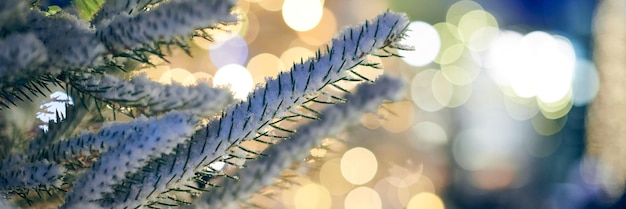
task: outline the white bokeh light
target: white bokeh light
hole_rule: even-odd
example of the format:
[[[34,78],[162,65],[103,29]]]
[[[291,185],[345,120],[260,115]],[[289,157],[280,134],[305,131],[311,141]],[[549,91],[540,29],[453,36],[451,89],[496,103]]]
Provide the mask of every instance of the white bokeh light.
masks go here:
[[[218,86],[230,86],[231,91],[234,93],[234,97],[238,99],[246,99],[246,97],[253,88],[253,80],[251,75],[249,71],[244,67],[240,65],[233,64],[229,64],[219,69],[214,76],[213,85],[217,87]]]
[[[285,22],[289,27],[297,31],[306,31],[310,30],[314,28],[318,25],[322,18],[323,12],[323,6],[321,1],[317,0],[285,0],[282,7],[282,15]]]
[[[439,53],[441,46],[441,41],[440,36],[436,29],[431,25],[427,23],[419,21],[415,21],[410,23],[408,27],[407,37],[400,42],[401,44],[414,47],[416,49],[413,51],[408,51],[400,50],[399,53],[403,58],[404,61],[410,65],[415,66],[424,66],[432,62],[436,58]]]

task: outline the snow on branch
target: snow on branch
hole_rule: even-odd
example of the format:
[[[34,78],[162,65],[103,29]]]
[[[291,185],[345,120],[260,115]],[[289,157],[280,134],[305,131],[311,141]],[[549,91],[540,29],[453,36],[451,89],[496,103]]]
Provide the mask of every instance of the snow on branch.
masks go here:
[[[266,86],[258,88],[250,95],[246,101],[233,106],[225,111],[220,118],[212,121],[204,128],[197,132],[188,143],[177,148],[175,153],[148,165],[149,169],[145,169],[135,175],[132,179],[141,179],[141,182],[125,182],[119,185],[121,187],[102,201],[102,206],[109,208],[132,208],[157,202],[161,194],[171,189],[176,190],[185,190],[194,189],[194,175],[212,162],[226,155],[226,150],[246,140],[250,140],[260,134],[258,130],[263,130],[271,120],[283,118],[289,110],[304,103],[307,97],[317,93],[324,87],[351,76],[352,69],[359,65],[367,64],[365,60],[367,55],[380,53],[379,50],[386,51],[387,48],[403,48],[398,43],[403,37],[409,19],[404,15],[387,12],[362,25],[346,29],[332,40],[332,47],[328,46],[325,55],[318,51],[317,56],[309,59],[293,66],[290,71],[279,74],[277,78],[266,82]]]
[[[144,114],[152,115],[173,110],[185,110],[206,117],[211,116],[220,111],[227,105],[232,103],[233,99],[231,92],[227,89],[215,88],[211,87],[207,84],[202,82],[194,86],[185,86],[174,83],[169,85],[163,84],[149,80],[145,74],[134,77],[129,81],[106,74],[100,77],[88,75],[83,81],[74,82],[75,86],[84,91],[93,93],[98,98],[108,102],[113,102],[128,107],[141,107]]]
[[[203,195],[193,206],[197,208],[229,208],[230,204],[238,204],[263,187],[273,184],[275,178],[279,177],[280,172],[288,168],[294,163],[300,161],[306,157],[311,149],[319,145],[323,138],[337,134],[352,123],[357,122],[359,117],[365,112],[373,110],[385,100],[396,100],[404,83],[399,79],[383,76],[374,83],[361,84],[353,95],[346,96],[347,103],[336,104],[325,109],[319,116],[320,120],[316,120],[299,127],[296,133],[289,138],[265,150],[259,159],[247,163],[245,168],[240,169],[238,173],[238,180],[226,179],[221,186]]]
[[[154,8],[149,11],[132,16],[122,14],[113,18],[106,26],[99,27],[97,31],[97,35],[106,45],[110,49],[119,50],[133,48],[156,41],[173,39],[183,34],[191,34],[195,29],[213,26],[219,23],[236,23],[238,20],[237,15],[231,12],[236,2],[233,0],[178,0],[165,2]]]

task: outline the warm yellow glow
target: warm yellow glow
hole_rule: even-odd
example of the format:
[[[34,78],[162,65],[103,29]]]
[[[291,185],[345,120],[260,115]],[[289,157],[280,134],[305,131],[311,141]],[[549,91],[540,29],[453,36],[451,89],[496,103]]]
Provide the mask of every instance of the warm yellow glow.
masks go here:
[[[438,23],[433,26],[437,31],[440,36],[441,44],[440,51],[434,61],[435,62],[441,64],[445,64],[454,62],[455,60],[449,58],[454,58],[452,52],[459,51],[459,46],[455,46],[456,45],[461,43],[462,38],[460,32],[456,26],[447,22],[441,22],[443,23]],[[447,49],[455,45],[454,51],[448,52],[449,54],[444,54]],[[462,45],[460,45],[464,47],[460,48],[462,49],[465,47]],[[446,56],[444,60],[444,55]]]
[[[259,6],[260,6],[264,9],[272,12],[281,10],[284,0],[262,0],[258,1]]]
[[[318,0],[285,0],[282,6],[282,13],[283,19],[288,26],[293,29],[297,31],[307,31],[312,29],[317,26],[320,22],[322,18],[323,12],[323,7],[322,3]]]
[[[471,84],[478,75],[480,71],[479,67],[464,65],[459,66],[459,65],[452,64],[450,65],[441,65],[441,72],[446,79],[451,83],[457,85],[466,85]]]
[[[194,81],[190,83],[187,81],[189,77],[193,77],[193,75],[188,71],[184,69],[180,68],[174,68],[162,74],[159,80],[160,83],[169,84],[173,83],[173,82],[181,84],[185,84],[188,85],[195,82],[195,79]]]
[[[374,190],[368,187],[358,187],[353,190],[349,193],[347,195],[345,199],[344,206],[345,209],[382,209],[382,202],[380,197],[378,193]]]
[[[322,186],[314,183],[310,183],[303,186],[298,189],[294,197],[295,207],[297,209],[331,209],[331,198],[328,190]]]
[[[369,129],[376,129],[380,127],[381,125],[381,121],[378,116],[372,113],[365,113],[361,118],[361,122],[363,125],[364,126]]]
[[[474,10],[469,12],[462,16],[457,25],[465,42],[468,42],[472,36],[472,34],[482,28],[487,27],[498,28],[498,24],[495,18],[489,13],[483,10]]]
[[[197,72],[192,74],[194,78],[193,80],[194,80],[196,84],[199,83],[203,82],[206,83],[211,84],[213,80],[213,75],[203,72]]]
[[[248,62],[247,67],[253,78],[254,83],[265,83],[265,78],[270,77],[275,78],[279,72],[287,70],[280,59],[276,56],[272,54],[266,53],[262,53],[254,57]]]
[[[541,114],[537,114],[536,116],[531,119],[531,123],[536,132],[541,135],[548,136],[558,133],[564,126],[566,121],[566,115],[564,118],[558,119],[549,119],[545,117]]]
[[[473,1],[466,0],[464,1],[459,1],[456,3],[450,6],[447,12],[446,17],[446,22],[448,22],[455,25],[458,25],[462,17],[467,13],[471,11],[478,10],[483,10],[483,7],[479,4]]]
[[[349,182],[356,185],[361,185],[366,183],[373,179],[376,174],[378,167],[378,163],[375,155],[369,150],[365,148],[360,147],[356,147],[351,149],[344,153],[340,163],[341,172],[344,178]]]
[[[455,44],[446,48],[445,49],[441,54],[441,57],[439,63],[443,65],[450,64],[458,60],[463,54],[465,50],[465,45],[460,43],[459,44]]]
[[[170,70],[170,66],[168,65],[158,65],[155,67],[151,67],[153,66],[143,68],[135,73],[136,74],[138,75],[139,74],[145,73],[148,78],[153,81],[159,81],[162,75]]]
[[[337,31],[337,22],[336,18],[334,14],[330,9],[324,8],[322,18],[319,24],[314,28],[310,30],[302,32],[298,32],[298,36],[301,40],[310,45],[315,46],[319,46],[328,42],[331,40]]]
[[[342,177],[341,170],[341,163],[340,159],[336,158],[324,163],[320,170],[319,176],[319,180],[322,185],[328,190],[330,194],[337,196],[345,194],[353,188],[353,185]]]
[[[469,38],[468,48],[472,51],[475,52],[481,52],[487,50],[488,50],[492,43],[497,37],[499,33],[499,29],[495,27],[487,26],[485,26],[474,31]]]
[[[248,70],[242,66],[233,64],[229,64],[219,69],[215,74],[213,82],[213,86],[229,86],[231,90],[234,94],[234,97],[238,99],[245,99],[253,87],[253,81],[251,76]]]
[[[302,47],[293,47],[288,49],[281,54],[280,59],[286,68],[289,69],[293,66],[294,63],[299,63],[302,61],[300,60],[305,61],[309,58],[315,56],[315,54],[310,50],[306,48]]]
[[[415,118],[415,108],[413,103],[409,101],[400,101],[384,105],[384,108],[379,108],[378,113],[383,117],[382,124],[383,128],[389,132],[394,133],[400,133],[408,130],[413,123]]]
[[[432,62],[437,56],[440,50],[441,46],[441,40],[439,34],[435,28],[431,25],[425,22],[418,21],[414,21],[409,24],[408,28],[407,37],[401,41],[401,44],[414,47],[416,49],[412,51],[406,51],[400,50],[399,53],[403,58],[404,61],[410,65],[415,66],[423,66],[428,64]]]
[[[432,193],[424,192],[422,192],[412,197],[409,202],[407,206],[407,209],[445,209],[443,201],[436,195]]]

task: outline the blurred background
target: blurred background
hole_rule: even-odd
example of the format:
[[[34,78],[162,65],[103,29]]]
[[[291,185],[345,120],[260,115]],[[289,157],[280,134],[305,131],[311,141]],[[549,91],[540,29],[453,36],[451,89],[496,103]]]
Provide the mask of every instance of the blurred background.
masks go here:
[[[360,209],[401,208],[415,209],[492,208],[626,208],[623,192],[626,181],[626,141],[626,83],[626,58],[626,2],[618,0],[593,1],[589,0],[461,0],[240,0],[239,9],[243,23],[205,32],[213,34],[215,42],[195,38],[190,57],[181,50],[172,49],[167,61],[143,71],[151,78],[166,83],[176,82],[191,85],[197,82],[208,82],[214,85],[230,85],[236,97],[243,98],[258,84],[304,58],[310,57],[344,27],[361,23],[387,10],[407,13],[411,20],[409,36],[403,43],[416,47],[413,52],[399,52],[404,58],[368,58],[382,64],[383,70],[361,69],[370,77],[386,74],[401,76],[408,84],[404,100],[382,106],[377,112],[363,115],[360,125],[335,138],[324,139],[323,148],[311,149],[311,157],[304,162],[303,169],[308,175],[296,179],[299,185],[275,194],[275,202],[262,195],[254,196],[253,202],[269,208],[337,208]]]

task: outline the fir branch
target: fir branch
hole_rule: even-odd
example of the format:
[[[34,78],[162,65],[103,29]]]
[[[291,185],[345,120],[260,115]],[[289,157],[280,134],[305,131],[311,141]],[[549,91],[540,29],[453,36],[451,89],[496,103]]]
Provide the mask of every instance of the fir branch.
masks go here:
[[[222,185],[214,190],[203,194],[193,206],[195,208],[227,208],[231,204],[238,204],[245,200],[252,194],[264,187],[272,184],[274,179],[279,176],[280,172],[288,168],[293,164],[305,158],[311,149],[319,145],[324,137],[335,135],[352,123],[358,121],[358,117],[367,111],[371,111],[384,100],[396,100],[403,85],[402,80],[384,76],[372,84],[368,83],[360,85],[354,94],[346,96],[347,103],[336,104],[325,109],[319,116],[320,120],[313,121],[298,128],[296,133],[287,139],[266,149],[258,160],[247,163],[245,168],[239,170],[238,180],[225,180]]]
[[[45,188],[50,187],[59,187],[62,183],[61,179],[65,171],[63,167],[51,163],[46,160],[42,160],[37,162],[21,166],[5,169],[0,170],[0,191],[6,191],[22,189],[36,189],[41,187]]]
[[[42,42],[32,33],[21,34],[19,33],[15,33],[1,40],[0,41],[0,68],[0,77],[4,80],[0,84],[0,88],[4,88],[6,84],[13,83],[19,81],[23,82],[29,78],[34,74],[36,75],[46,73],[44,72],[36,72],[40,70],[39,65],[47,61],[48,57],[46,48]]]
[[[237,145],[244,140],[252,140],[271,120],[285,117],[287,111],[305,102],[305,97],[317,92],[327,85],[341,80],[348,75],[349,71],[363,61],[367,55],[377,50],[398,45],[398,41],[402,38],[408,22],[407,16],[388,12],[381,15],[374,20],[363,25],[344,30],[339,36],[333,39],[331,48],[327,48],[326,54],[315,57],[292,67],[290,72],[283,72],[275,79],[267,81],[265,87],[259,88],[249,95],[247,101],[238,104],[226,110],[219,119],[211,121],[207,126],[196,133],[190,142],[176,148],[175,154],[169,155],[150,164],[141,172],[130,178],[140,182],[125,182],[120,184],[122,188],[102,200],[102,206],[109,208],[132,208],[157,202],[161,194],[169,189],[186,190],[193,184],[193,176],[214,160],[226,155],[226,150]]]
[[[134,48],[160,40],[171,40],[183,34],[193,34],[194,30],[215,25],[219,23],[233,23],[238,21],[237,17],[231,11],[235,4],[235,0],[188,0],[184,1],[171,1],[163,3],[149,11],[132,16],[122,14],[113,18],[106,26],[99,27],[96,33],[100,40],[102,40],[110,50],[117,51]]]
[[[171,112],[158,119],[152,119],[142,118],[134,120],[135,122],[144,125],[140,127],[136,126],[131,130],[128,130],[132,136],[123,141],[119,141],[118,145],[103,153],[98,161],[89,169],[81,175],[79,179],[75,182],[71,192],[67,194],[65,204],[62,208],[76,208],[76,205],[92,202],[101,198],[101,194],[114,191],[111,187],[117,182],[124,179],[126,173],[132,173],[142,167],[150,159],[172,152],[174,147],[188,139],[195,132],[194,128],[198,121],[198,118],[187,113],[175,112]],[[125,133],[115,132],[109,132],[113,135],[118,134],[122,135]]]
[[[232,95],[227,89],[213,88],[204,83],[200,83],[194,86],[184,86],[174,83],[169,85],[163,84],[149,80],[146,75],[141,75],[133,77],[129,82],[110,75],[105,74],[101,76],[93,75],[87,75],[79,80],[72,81],[73,86],[81,91],[90,93],[99,99],[109,103],[115,103],[127,107],[139,107],[144,114],[150,115],[154,115],[172,110],[184,110],[205,117],[212,116],[223,109],[227,105],[232,103],[233,99]]]
[[[92,25],[99,25],[103,22],[109,21],[113,18],[119,15],[123,15],[134,16],[141,12],[144,12],[147,6],[161,2],[162,0],[107,0],[102,4],[100,9],[95,15],[91,21]]]
[[[28,12],[28,6],[25,1],[21,0],[4,0],[0,2],[0,37],[4,37],[6,34],[11,32],[11,30],[17,29],[25,24],[25,16]]]

